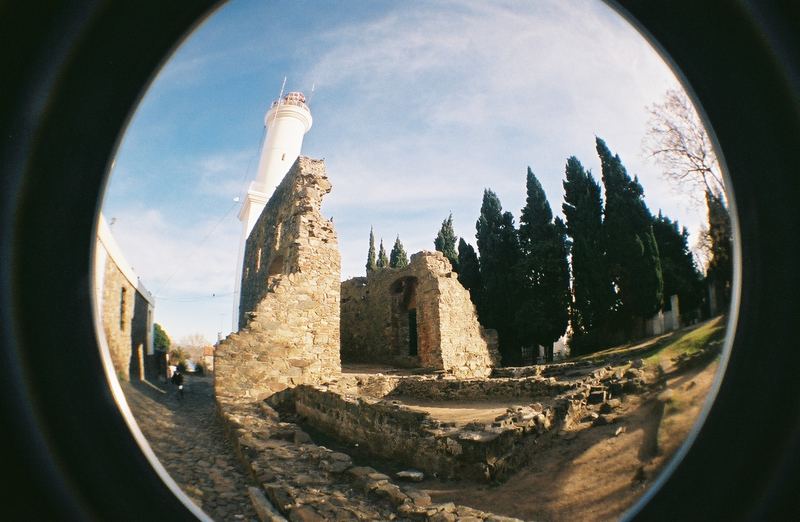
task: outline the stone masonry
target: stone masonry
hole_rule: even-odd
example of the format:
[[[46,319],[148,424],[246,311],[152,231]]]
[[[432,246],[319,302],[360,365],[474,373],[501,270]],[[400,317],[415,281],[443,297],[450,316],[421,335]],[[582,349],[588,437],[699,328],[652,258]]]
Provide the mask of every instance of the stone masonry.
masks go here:
[[[322,161],[300,156],[270,199],[246,242],[242,277],[239,325],[245,326],[221,342],[215,352],[216,395],[219,399],[241,401],[260,400],[290,386],[321,383],[341,372],[339,355],[340,257],[336,233],[331,222],[321,215],[320,210],[323,196],[332,190]]]
[[[126,277],[111,257],[107,257],[105,265],[102,293],[102,313],[103,327],[113,363],[118,377],[124,380],[145,378],[145,352],[147,344],[149,303],[137,289]]]
[[[113,236],[102,214],[99,219],[95,255],[95,295],[102,319],[103,331],[115,371],[118,378],[125,381],[147,379],[155,381],[159,376],[158,354],[153,351],[152,337],[154,300],[125,259],[119,246]]]
[[[374,271],[366,277],[354,278],[342,283],[341,288],[342,301],[341,305],[342,359],[351,362],[374,362],[441,370],[460,378],[487,377],[499,359],[496,332],[484,329],[478,322],[475,308],[470,299],[469,293],[460,283],[449,262],[442,253],[423,251],[412,255],[408,266],[401,269],[386,268]]]

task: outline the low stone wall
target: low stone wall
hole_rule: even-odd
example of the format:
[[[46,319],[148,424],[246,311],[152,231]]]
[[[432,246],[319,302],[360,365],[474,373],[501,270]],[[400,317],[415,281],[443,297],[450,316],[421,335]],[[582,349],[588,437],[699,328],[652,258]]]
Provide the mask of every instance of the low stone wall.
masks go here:
[[[244,400],[260,400],[292,385],[323,382],[340,373],[339,347],[340,259],[336,234],[332,222],[320,215],[322,197],[332,189],[322,161],[300,157],[275,191],[255,225],[246,243],[240,309],[246,327],[221,342],[215,351],[215,392],[217,397]]]
[[[402,520],[439,521],[468,520],[478,522],[520,522],[516,518],[506,517],[451,503],[433,503],[429,495],[409,485],[396,483],[389,477],[368,466],[354,466],[350,456],[314,444],[306,433],[295,424],[280,421],[277,412],[265,403],[218,402],[221,416],[238,455],[259,487],[248,487],[248,493],[261,521],[314,521]]]
[[[344,376],[336,381],[336,390],[342,393],[377,398],[398,398],[407,397],[419,399],[444,400],[456,400],[525,399],[535,400],[544,396],[553,397],[576,387],[571,381],[559,381],[554,378],[537,376],[514,378],[466,379],[442,378],[435,376],[402,376],[380,375],[364,375],[362,376]]]
[[[490,425],[472,423],[460,428],[432,419],[429,414],[409,409],[397,401],[384,401],[338,394],[325,386],[299,386],[287,391],[296,413],[316,428],[348,443],[356,443],[371,454],[417,468],[445,479],[467,478],[476,480],[493,481],[501,480],[520,467],[528,457],[526,439],[550,429],[554,416],[554,411],[539,404],[512,408]]]
[[[496,331],[484,329],[478,322],[475,308],[466,289],[461,285],[449,262],[441,252],[423,251],[412,255],[408,266],[400,269],[386,268],[369,273],[367,277],[355,278],[341,284],[341,314],[342,360],[354,362],[376,362],[404,366],[415,365],[419,367],[442,370],[460,378],[487,377],[499,360]]]

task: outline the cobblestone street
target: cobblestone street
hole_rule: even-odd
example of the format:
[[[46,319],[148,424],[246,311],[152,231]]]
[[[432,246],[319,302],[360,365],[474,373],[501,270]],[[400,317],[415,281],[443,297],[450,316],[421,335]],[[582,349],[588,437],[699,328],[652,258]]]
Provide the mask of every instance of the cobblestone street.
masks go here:
[[[223,432],[223,428],[216,414],[213,392],[213,381],[211,377],[186,375],[184,399],[177,398],[175,387],[163,384],[159,387],[146,383],[122,383],[126,397],[140,427],[160,461],[178,484],[207,514],[217,521],[258,521],[247,494],[247,486],[251,485]]]

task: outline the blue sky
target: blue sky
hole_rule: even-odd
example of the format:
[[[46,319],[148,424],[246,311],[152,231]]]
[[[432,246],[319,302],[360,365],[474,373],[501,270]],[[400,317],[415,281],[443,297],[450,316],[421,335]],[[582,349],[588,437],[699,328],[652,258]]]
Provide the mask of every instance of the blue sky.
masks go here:
[[[125,255],[156,299],[155,319],[176,339],[199,332],[211,341],[230,332],[235,266],[240,227],[235,199],[255,175],[265,112],[287,76],[287,90],[300,90],[309,95],[314,124],[304,140],[303,155],[324,159],[334,188],[323,205],[323,214],[333,218],[340,240],[343,279],[363,274],[370,225],[389,249],[398,233],[408,253],[430,248],[441,223],[452,210],[457,234],[473,244],[483,188],[493,188],[505,208],[518,216],[525,199],[525,172],[529,165],[540,179],[555,213],[560,214],[565,161],[573,154],[600,179],[600,167],[594,148],[594,136],[601,136],[644,186],[646,200],[654,214],[659,208],[695,233],[704,220],[705,209],[670,187],[640,150],[647,120],[646,105],[659,101],[665,90],[678,86],[674,75],[636,31],[600,1],[350,2],[233,0],[210,17],[174,52],[146,92],[122,140],[102,208]]]

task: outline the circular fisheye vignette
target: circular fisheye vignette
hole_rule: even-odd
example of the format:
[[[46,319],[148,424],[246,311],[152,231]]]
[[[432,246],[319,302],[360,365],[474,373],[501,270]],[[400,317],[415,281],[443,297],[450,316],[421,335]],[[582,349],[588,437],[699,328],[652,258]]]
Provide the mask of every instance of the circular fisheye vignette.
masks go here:
[[[226,2],[220,1],[192,24],[167,52],[142,88],[138,98],[132,106],[113,147],[96,208],[90,255],[91,288],[93,319],[98,348],[108,384],[120,412],[131,434],[142,452],[163,483],[180,502],[199,520],[211,522],[212,518],[193,502],[172,477],[156,455],[140,428],[126,398],[120,382],[119,371],[116,367],[106,330],[106,321],[118,321],[120,330],[129,333],[133,327],[130,312],[138,306],[144,306],[146,330],[144,342],[137,344],[137,348],[131,350],[131,369],[143,377],[146,371],[145,359],[153,347],[153,296],[139,281],[120,249],[101,210],[109,180],[121,145],[132,120],[145,96],[159,73],[188,38],[214,15]],[[114,293],[105,287],[107,271],[112,271],[119,293]],[[107,304],[104,297],[113,297],[112,293],[119,299],[115,302],[112,298]],[[117,313],[105,314],[104,308],[115,309]],[[131,345],[131,335],[126,339]]]
[[[742,269],[741,233],[733,184],[722,148],[712,125],[696,94],[681,69],[655,37],[630,13],[614,0],[601,0],[635,29],[673,73],[695,109],[712,144],[724,183],[724,191],[731,223],[733,256],[732,265],[732,278],[730,302],[728,306],[724,343],[719,358],[719,364],[712,383],[698,416],[686,437],[653,482],[631,507],[622,514],[623,521],[633,519],[669,479],[686,455],[702,429],[720,389],[730,357],[739,317]]]
[[[735,330],[740,291],[740,252],[738,220],[733,193],[722,153],[713,131],[699,103],[694,104],[702,118],[706,129],[713,142],[724,178],[731,218],[734,237],[734,269],[730,308],[728,314],[726,337],[718,369],[711,389],[705,400],[705,404],[690,433],[667,465],[660,473],[657,480],[640,499],[630,512],[635,512],[638,505],[643,504],[668,478],[674,468],[680,461],[699,431],[718,390],[728,358],[732,341],[732,334]],[[101,350],[109,382],[123,414],[139,444],[164,481],[188,507],[198,509],[178,487],[161,465],[134,420],[116,376],[108,340],[104,334],[102,314],[97,296],[95,302],[95,323],[101,342]],[[628,20],[651,45],[679,79],[692,100],[696,100],[679,70],[653,40],[615,5],[609,4],[614,10]],[[94,273],[102,269],[102,262],[98,258],[103,256],[95,246],[94,259]],[[127,304],[124,300],[136,298],[128,291],[120,295],[121,309]],[[99,216],[98,237],[102,234],[102,229],[108,225]],[[184,40],[194,31],[195,27],[184,36]],[[138,290],[134,284],[134,294]],[[140,366],[139,371],[145,371]]]

